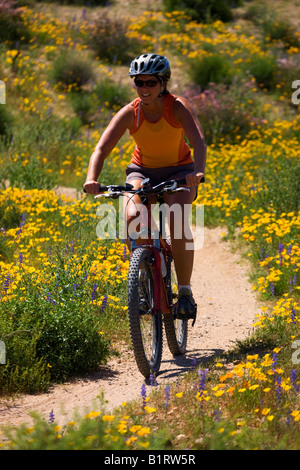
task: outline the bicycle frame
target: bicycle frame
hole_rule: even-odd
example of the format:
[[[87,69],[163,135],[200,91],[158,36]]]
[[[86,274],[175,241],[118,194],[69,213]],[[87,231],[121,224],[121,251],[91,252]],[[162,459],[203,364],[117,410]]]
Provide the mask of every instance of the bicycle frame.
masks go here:
[[[162,234],[164,234],[163,228],[165,223],[165,218],[163,218],[162,211],[159,211],[159,237],[155,237],[148,228],[151,227],[151,213],[149,200],[146,194],[140,194],[142,201],[142,206],[146,208],[146,217],[144,210],[142,214],[139,233],[135,233],[134,239],[128,233],[131,246],[131,254],[134,249],[141,246],[149,249],[153,265],[154,279],[154,294],[155,300],[154,313],[171,313],[173,305],[169,303],[165,285],[162,274],[161,267],[161,253],[166,264],[167,255],[172,256],[171,248],[163,238]],[[97,199],[103,192],[108,191],[108,197],[117,198],[127,192],[134,194],[137,192],[132,190],[132,185],[126,183],[125,187],[116,185],[104,186],[99,186],[99,196],[95,196]],[[181,180],[174,180],[157,185],[154,189],[169,183],[168,191],[177,191],[183,188],[176,189],[178,184],[185,184],[185,178]],[[137,239],[140,239],[143,234],[147,234],[147,243],[137,243]],[[157,198],[159,204],[163,203],[163,199],[160,192],[154,192]],[[145,179],[143,183],[148,183],[150,179]],[[200,182],[205,182],[204,176]]]
[[[151,231],[152,224],[151,205],[147,198],[141,204],[147,209],[142,211],[140,222],[140,232],[135,234],[135,238],[131,238],[133,234],[129,234],[129,238],[131,246],[131,253],[138,247],[148,248],[150,252],[153,269],[154,279],[154,298],[155,302],[154,309],[154,313],[172,313],[172,305],[169,304],[166,288],[163,278],[161,266],[161,253],[166,264],[166,255],[173,256],[170,247],[163,238],[162,235],[164,233],[163,229],[165,225],[165,216],[163,216],[162,211],[159,211],[159,237],[155,236]],[[145,243],[141,243],[141,235],[147,235],[147,240]],[[158,197],[158,203],[160,204],[163,202]]]

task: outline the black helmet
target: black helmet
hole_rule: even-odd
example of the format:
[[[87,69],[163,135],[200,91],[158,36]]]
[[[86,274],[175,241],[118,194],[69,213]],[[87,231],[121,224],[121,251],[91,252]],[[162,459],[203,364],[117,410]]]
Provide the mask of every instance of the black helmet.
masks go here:
[[[161,55],[148,53],[149,54],[144,54],[137,57],[131,62],[129,70],[129,76],[135,76],[145,74],[156,75],[164,79],[168,80],[171,76],[171,72],[169,62],[167,58]]]

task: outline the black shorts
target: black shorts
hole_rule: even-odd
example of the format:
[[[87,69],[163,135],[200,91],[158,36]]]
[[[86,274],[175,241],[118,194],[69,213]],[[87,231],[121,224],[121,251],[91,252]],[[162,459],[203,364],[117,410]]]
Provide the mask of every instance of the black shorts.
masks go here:
[[[174,179],[183,179],[188,174],[194,171],[194,163],[182,165],[168,167],[156,168],[148,168],[140,166],[136,164],[130,163],[126,170],[126,176],[127,174],[126,182],[130,184],[130,181],[138,179],[141,180],[148,178],[150,179],[150,185],[154,186],[162,182],[167,181]]]

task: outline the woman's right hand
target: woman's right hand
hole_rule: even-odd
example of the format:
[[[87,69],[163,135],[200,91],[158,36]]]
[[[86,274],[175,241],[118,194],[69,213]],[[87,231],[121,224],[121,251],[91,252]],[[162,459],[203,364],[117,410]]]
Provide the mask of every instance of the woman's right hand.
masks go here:
[[[95,195],[99,194],[100,190],[100,184],[98,181],[94,180],[88,180],[84,183],[83,187],[85,192],[89,194],[93,194]]]

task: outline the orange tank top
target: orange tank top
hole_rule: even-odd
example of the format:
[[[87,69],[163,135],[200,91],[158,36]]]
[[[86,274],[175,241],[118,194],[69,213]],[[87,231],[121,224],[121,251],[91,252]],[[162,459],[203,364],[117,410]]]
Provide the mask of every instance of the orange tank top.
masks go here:
[[[181,125],[175,120],[173,112],[173,105],[176,97],[171,94],[163,95],[163,113],[159,120],[155,122],[151,122],[146,119],[142,107],[142,103],[140,98],[135,99],[132,103],[134,109],[135,117],[134,124],[130,132],[136,144],[131,163],[150,168],[159,168],[171,166],[175,166],[192,163],[191,152],[189,147],[184,140],[184,130]]]

